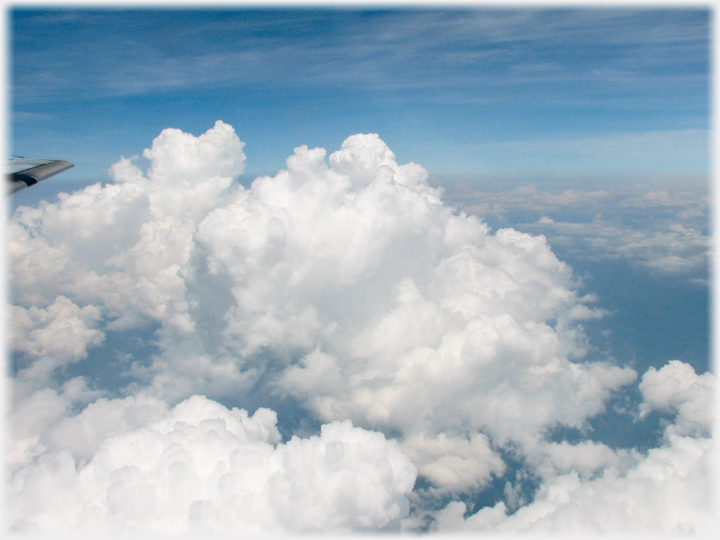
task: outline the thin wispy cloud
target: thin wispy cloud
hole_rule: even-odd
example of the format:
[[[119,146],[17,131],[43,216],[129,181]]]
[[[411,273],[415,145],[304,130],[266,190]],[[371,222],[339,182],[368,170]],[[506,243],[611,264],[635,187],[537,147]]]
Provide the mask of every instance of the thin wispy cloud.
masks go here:
[[[706,70],[708,53],[702,13],[671,17],[664,12],[634,15],[623,12],[485,10],[476,11],[456,10],[430,10],[374,12],[355,14],[342,11],[288,11],[282,20],[261,11],[250,14],[199,12],[199,20],[188,26],[179,16],[147,11],[145,17],[164,21],[160,35],[142,38],[143,24],[133,20],[134,12],[118,13],[106,40],[96,41],[90,27],[109,24],[96,13],[77,15],[72,19],[44,14],[21,18],[14,38],[20,46],[26,40],[23,25],[58,27],[73,23],[62,45],[16,57],[16,95],[22,100],[69,89],[118,95],[151,92],[160,88],[198,87],[271,81],[277,84],[326,85],[357,83],[368,90],[451,89],[464,86],[469,98],[483,88],[520,91],[538,83],[552,86],[572,82],[576,88],[593,82],[593,94],[619,88],[654,96],[653,86],[680,76],[687,89],[702,83],[693,76]],[[57,84],[50,86],[37,83],[53,77]],[[202,51],[192,44],[203,42]],[[546,98],[541,91],[536,99]],[[98,64],[92,58],[104,59]]]
[[[315,129],[314,144],[333,145],[330,134],[339,139],[358,131],[382,132],[400,151],[434,171],[485,170],[477,144],[538,139],[559,141],[633,133],[708,130],[709,90],[708,13],[702,10],[516,9],[479,9],[349,10],[151,10],[12,10],[11,91],[15,112],[31,114],[54,112],[52,122],[16,122],[14,143],[22,156],[35,145],[37,130],[60,129],[70,149],[78,146],[95,155],[113,156],[109,141],[98,137],[90,147],[82,139],[88,128],[78,110],[93,117],[96,125],[115,126],[128,142],[140,121],[145,139],[171,125],[198,132],[220,117],[260,136],[263,152],[249,165],[254,172],[271,172],[282,166],[285,153],[307,140],[303,135]],[[549,148],[546,156],[528,155],[526,161],[554,170],[582,168],[584,156],[576,154],[555,160],[552,152],[563,148]],[[680,164],[677,151],[657,165],[656,154],[639,147],[635,167],[651,170],[661,167],[687,169],[687,158]],[[75,154],[76,172],[84,178],[105,176],[112,159],[103,168]],[[182,126],[163,114],[169,102],[184,113]],[[286,152],[267,155],[270,139],[276,144],[281,137]],[[497,165],[509,170],[517,159],[504,154]],[[135,139],[124,153],[145,143]],[[586,171],[597,164],[591,160],[584,164]]]

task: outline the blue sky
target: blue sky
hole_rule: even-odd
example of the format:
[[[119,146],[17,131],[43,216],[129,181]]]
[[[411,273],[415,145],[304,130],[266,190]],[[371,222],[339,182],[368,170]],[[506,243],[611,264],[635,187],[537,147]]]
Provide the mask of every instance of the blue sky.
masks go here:
[[[6,224],[9,280],[6,521],[14,533],[366,533],[708,533],[713,527],[713,407],[716,379],[710,357],[710,259],[712,240],[709,141],[711,11],[704,9],[277,8],[223,9],[13,9],[9,16],[9,152],[72,161],[77,167],[10,198]]]
[[[17,9],[10,11],[12,153],[60,156],[76,163],[76,178],[101,178],[118,154],[135,155],[164,128],[172,126],[198,135],[220,118],[234,126],[247,146],[249,172],[277,171],[295,146],[305,144],[331,148],[351,133],[378,132],[403,160],[421,162],[432,172],[509,171],[706,171],[708,167],[709,55],[709,14],[708,10],[502,9],[272,9],[226,9],[214,10],[69,10]]]

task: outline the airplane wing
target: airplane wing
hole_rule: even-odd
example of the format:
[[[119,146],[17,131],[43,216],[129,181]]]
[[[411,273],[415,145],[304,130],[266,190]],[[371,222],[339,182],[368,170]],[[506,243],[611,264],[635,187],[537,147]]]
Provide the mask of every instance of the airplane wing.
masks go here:
[[[50,177],[74,167],[73,163],[61,160],[43,159],[33,159],[22,158],[9,160],[6,166],[6,172],[8,183],[8,195],[16,193]]]

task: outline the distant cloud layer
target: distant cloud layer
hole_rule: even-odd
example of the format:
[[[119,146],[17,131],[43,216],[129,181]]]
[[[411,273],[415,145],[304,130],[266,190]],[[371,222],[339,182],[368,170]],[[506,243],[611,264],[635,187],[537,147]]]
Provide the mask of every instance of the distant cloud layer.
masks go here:
[[[244,145],[230,126],[220,121],[199,138],[172,128],[163,131],[143,154],[150,166],[142,171],[135,158],[121,160],[112,167],[113,183],[93,185],[35,208],[19,207],[8,224],[10,269],[14,290],[11,345],[19,357],[10,416],[8,519],[11,530],[27,532],[243,532],[479,530],[706,532],[710,526],[709,490],[710,416],[703,414],[715,381],[679,361],[643,374],[608,360],[589,361],[584,322],[604,316],[590,296],[581,296],[571,269],[554,255],[545,238],[506,228],[493,231],[480,219],[445,205],[420,164],[398,164],[393,153],[376,134],[352,135],[329,157],[322,148],[298,147],[278,175],[257,178],[247,190],[232,180],[245,169]],[[611,396],[638,381],[643,400],[635,414],[640,422],[654,410],[671,416],[661,446],[646,452],[613,449],[598,443],[552,442],[553,428],[584,429],[589,419],[605,411]],[[506,472],[508,454],[521,461],[540,484],[532,501],[508,483],[504,501],[465,517],[467,503],[448,501],[476,494]],[[124,367],[115,389],[69,371],[100,349],[109,362]],[[322,427],[318,434],[302,424],[291,439],[282,441],[272,404],[282,402]],[[154,330],[152,348],[130,346]]]
[[[462,181],[450,182],[444,197],[469,213],[503,223],[511,216],[515,218],[514,225],[546,236],[552,245],[585,259],[621,259],[633,265],[646,267],[661,275],[676,276],[707,284],[712,239],[708,230],[710,202],[707,180],[698,183],[697,177],[689,175],[687,179],[675,182],[665,189],[648,190],[649,181],[617,182],[607,189],[583,190],[553,186],[554,191],[530,185],[477,189]]]
[[[514,159],[518,170],[563,168],[572,169],[578,163],[583,163],[584,170],[603,171],[661,171],[676,168],[682,170],[707,170],[709,165],[710,135],[707,129],[679,129],[670,131],[651,131],[635,133],[622,133],[591,137],[575,137],[568,140],[544,138],[540,140],[482,143],[475,146],[475,150],[482,159],[485,167],[491,170],[499,167]],[[640,155],[647,161],[639,162]]]

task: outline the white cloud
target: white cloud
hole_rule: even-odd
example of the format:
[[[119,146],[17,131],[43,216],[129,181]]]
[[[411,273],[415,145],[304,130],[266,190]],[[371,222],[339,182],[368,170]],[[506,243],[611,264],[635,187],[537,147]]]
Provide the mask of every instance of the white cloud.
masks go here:
[[[638,461],[638,455],[636,451],[614,450],[606,445],[590,441],[583,441],[574,445],[565,441],[558,443],[545,443],[538,446],[528,459],[532,466],[534,474],[546,481],[550,480],[559,475],[574,472],[582,479],[589,479],[594,477],[610,467],[620,471],[626,471]]]
[[[637,451],[612,450],[606,446],[586,441],[574,446],[567,443],[540,445],[530,458],[542,482],[533,502],[511,514],[504,502],[485,508],[464,519],[466,504],[459,502],[450,503],[438,516],[434,527],[441,532],[455,531],[476,532],[483,531],[549,533],[635,533],[708,534],[715,529],[712,504],[714,448],[713,440],[708,438],[711,419],[710,392],[716,382],[710,372],[698,377],[690,365],[674,360],[659,370],[651,367],[643,376],[640,387],[645,400],[640,407],[641,414],[653,409],[671,410],[676,413],[675,421],[666,428],[664,444],[643,454]]]
[[[7,463],[9,471],[30,464],[34,458],[47,450],[44,440],[46,433],[50,433],[58,422],[62,422],[65,417],[72,414],[73,409],[79,405],[85,405],[99,397],[101,392],[89,389],[85,380],[79,376],[66,381],[57,389],[49,387],[49,376],[45,369],[21,371],[13,382],[12,408],[8,418],[8,437],[6,441]],[[72,444],[65,440],[62,444]],[[51,364],[50,369],[55,367]]]
[[[201,396],[194,396],[169,410],[159,401],[143,396],[120,400],[99,401],[87,407],[80,415],[64,419],[51,434],[51,448],[28,465],[15,470],[9,478],[7,519],[11,531],[27,533],[174,533],[197,532],[229,533],[345,531],[399,527],[399,521],[408,511],[407,495],[415,482],[415,468],[394,442],[386,440],[382,434],[353,427],[348,421],[324,425],[320,435],[279,444],[275,412],[259,408],[252,417],[238,408],[230,410]],[[85,438],[71,440],[69,449],[63,439],[80,435]]]
[[[93,328],[101,318],[100,310],[91,305],[81,308],[65,297],[59,295],[47,309],[37,308],[33,306],[28,309],[18,306],[12,306],[10,314],[11,325],[9,338],[14,348],[34,357],[52,356],[57,358],[60,363],[76,361],[87,356],[86,349],[100,345],[105,337],[103,332]]]
[[[668,433],[678,433],[683,435],[694,434],[709,436],[713,421],[713,401],[712,396],[716,381],[714,375],[708,372],[698,376],[691,366],[678,360],[673,360],[659,370],[651,367],[643,376],[639,388],[643,396],[643,401],[640,406],[640,416],[643,417],[653,410],[676,413],[676,423],[668,427]]]
[[[484,508],[466,519],[462,518],[467,506],[461,502],[450,503],[438,516],[437,530],[444,533],[449,531],[510,533],[623,534],[653,533],[658,534],[710,534],[714,529],[711,467],[713,452],[712,441],[708,439],[673,437],[667,446],[651,450],[646,457],[625,474],[611,467],[605,470],[601,477],[584,482],[576,471],[561,475],[541,487],[531,504],[508,516],[505,503],[501,502],[495,506]]]
[[[127,159],[122,160],[111,169],[115,183],[102,186],[95,184],[69,195],[61,194],[56,204],[41,203],[38,208],[19,207],[8,227],[11,276],[20,304],[48,304],[59,294],[74,298],[78,304],[94,304],[105,312],[105,317],[122,321],[127,325],[137,317],[161,319],[176,316],[183,308],[184,284],[178,272],[187,262],[192,244],[192,235],[199,221],[222,200],[222,194],[244,167],[243,146],[230,126],[220,122],[198,139],[177,130],[165,130],[146,153],[153,163],[146,176]]]
[[[11,414],[12,518],[14,530],[33,531],[289,531],[390,529],[400,527],[417,470],[438,493],[459,495],[476,492],[505,470],[501,450],[511,448],[528,459],[548,484],[579,471],[582,482],[631,459],[599,445],[551,446],[544,438],[555,427],[585,428],[589,419],[603,412],[610,395],[637,379],[633,369],[585,359],[589,345],[581,323],[604,314],[581,295],[571,269],[554,255],[545,238],[506,228],[494,232],[480,219],[445,206],[421,165],[396,163],[394,154],[376,134],[354,135],[326,160],[326,150],[299,146],[278,175],[259,177],[248,190],[232,181],[244,168],[243,146],[231,127],[220,122],[199,138],[173,129],[163,131],[144,154],[150,164],[146,172],[126,158],[113,167],[114,184],[91,186],[35,208],[20,207],[9,222],[11,274],[16,290],[17,329],[12,345],[28,364],[12,381],[17,390]],[[123,399],[109,399],[80,378],[63,383],[62,362],[48,361],[52,349],[67,362],[79,359],[105,335],[145,328],[156,325],[154,350],[134,357]],[[261,408],[253,416],[218,404],[226,400],[268,407],[273,400],[289,400],[313,419],[326,423],[320,435],[279,444],[274,413]],[[583,198],[573,191],[552,204],[570,204]],[[59,339],[49,339],[58,327],[74,329]],[[522,497],[509,492],[508,504],[520,504]]]
[[[506,467],[503,461],[492,449],[487,436],[479,433],[472,434],[469,439],[448,437],[444,432],[431,439],[422,434],[416,434],[409,437],[404,441],[402,447],[405,453],[418,468],[419,474],[435,485],[450,491],[460,491],[480,488],[485,486],[493,475],[498,476],[502,474]]]

